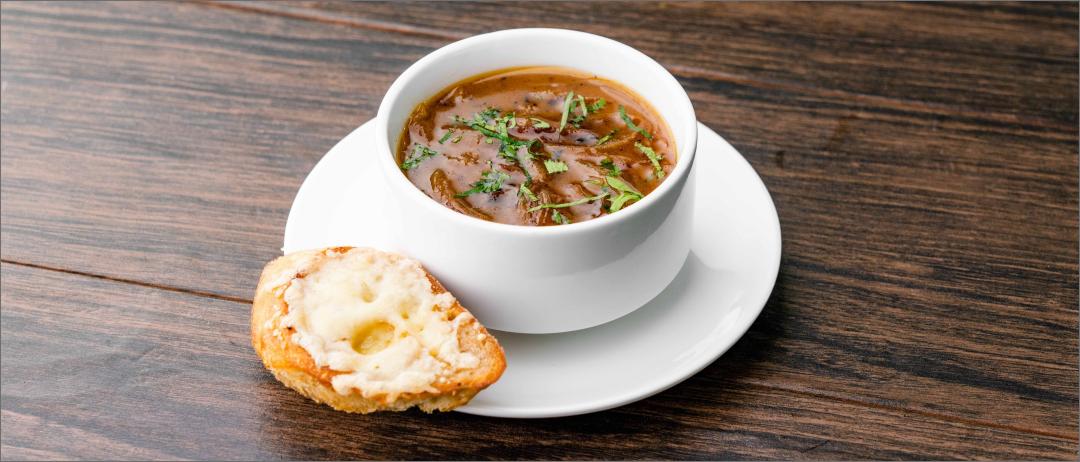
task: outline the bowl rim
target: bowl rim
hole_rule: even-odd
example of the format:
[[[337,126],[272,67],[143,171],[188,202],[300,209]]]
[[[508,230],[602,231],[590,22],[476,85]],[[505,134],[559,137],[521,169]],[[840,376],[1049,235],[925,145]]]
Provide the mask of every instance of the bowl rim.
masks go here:
[[[669,195],[679,193],[674,189],[684,186],[696,153],[697,141],[697,121],[693,106],[686,91],[672,74],[654,59],[630,46],[606,37],[581,31],[552,28],[516,28],[496,31],[472,36],[446,45],[426,55],[411,65],[395,79],[380,103],[376,118],[376,149],[388,187],[407,190],[402,194],[433,213],[455,223],[481,231],[534,236],[561,235],[573,233],[584,233],[601,228],[614,227],[643,213]],[[595,42],[622,50],[623,55],[639,61],[650,71],[658,74],[664,83],[675,90],[677,111],[680,117],[689,118],[684,124],[687,128],[681,139],[676,136],[677,148],[676,164],[667,179],[641,200],[623,210],[584,221],[556,226],[530,226],[487,221],[454,211],[428,196],[402,175],[396,162],[384,158],[394,159],[396,143],[392,146],[387,132],[389,114],[399,99],[405,86],[445,56],[454,56],[474,46],[511,37],[518,38],[538,35],[560,35],[579,40]],[[455,82],[446,82],[447,87]]]

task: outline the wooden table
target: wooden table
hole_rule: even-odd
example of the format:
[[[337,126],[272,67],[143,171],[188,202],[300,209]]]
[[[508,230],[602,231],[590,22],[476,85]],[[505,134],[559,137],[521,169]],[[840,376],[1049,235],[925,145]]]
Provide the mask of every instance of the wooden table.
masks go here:
[[[489,458],[1076,459],[1078,447],[1078,9],[1076,4],[562,4],[120,3],[3,3],[2,17],[2,458]],[[561,419],[511,420],[413,412],[366,416],[337,413],[283,388],[263,369],[249,345],[247,313],[262,264],[278,255],[290,202],[308,171],[333,144],[371,116],[390,82],[413,61],[448,42],[489,30],[528,26],[564,27],[608,35],[652,55],[676,75],[692,97],[700,120],[727,138],[759,172],[775,200],[783,230],[783,262],[773,296],[748,334],[728,353],[693,378],[655,397],[607,412]]]

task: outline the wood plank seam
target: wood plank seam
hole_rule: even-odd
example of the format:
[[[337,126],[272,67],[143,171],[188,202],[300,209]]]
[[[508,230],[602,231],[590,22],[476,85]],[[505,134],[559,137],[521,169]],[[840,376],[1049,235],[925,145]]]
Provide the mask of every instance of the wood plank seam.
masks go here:
[[[948,106],[943,104],[881,96],[770,79],[754,78],[692,66],[675,64],[664,65],[676,76],[687,78],[696,78],[747,86],[768,90],[774,90],[798,94],[810,94],[826,98],[849,101],[854,104],[863,104],[881,107],[887,107],[895,110],[967,118],[974,120],[987,120],[1001,123],[1014,124],[1026,122],[1035,122],[1039,125],[1056,130],[1067,131],[1073,128],[1069,125],[1047,120],[1038,120],[1028,117],[1024,121],[1014,115],[985,111],[978,111]]]
[[[287,11],[269,9],[249,4],[233,3],[225,3],[214,0],[197,0],[196,2],[206,6],[248,13],[264,14],[281,17],[360,29],[374,30],[383,32],[407,34],[444,40],[459,40],[472,35],[453,31],[430,28],[418,28],[402,24],[371,20],[362,21],[354,19],[343,19],[314,14],[304,14]]]
[[[873,409],[905,413],[936,419],[941,421],[1048,437],[1075,443],[1080,441],[1080,436],[1071,434],[1047,431],[961,417],[927,411],[896,406],[891,406],[870,401],[863,401],[800,389],[760,383],[754,383],[755,386],[768,390],[793,394]],[[77,276],[102,280],[122,284],[128,284],[152,289],[220,300],[248,305],[252,305],[252,300],[209,293],[115,277],[24,262],[7,259],[0,259],[0,263],[14,265]]]
[[[926,411],[886,405],[872,402],[867,402],[803,390],[793,389],[771,385],[759,385],[774,390],[795,393],[820,399],[826,399],[847,404],[877,409],[909,413],[951,422],[1011,431],[1055,438],[1075,443],[1080,441],[1080,435],[1039,430],[980,420],[947,415]]]
[[[885,106],[898,110],[969,118],[977,120],[989,120],[1001,123],[1019,123],[1025,121],[1011,114],[972,110],[935,103],[874,95],[844,90],[805,85],[793,82],[756,78],[684,65],[666,64],[667,68],[677,77],[698,78],[753,87],[768,90],[777,90],[794,93],[811,94],[827,98],[844,99],[852,102]],[[225,3],[215,0],[198,0],[199,3],[208,7],[322,23],[332,25],[456,41],[474,34],[436,29],[424,29],[402,24],[372,20],[344,19],[315,14],[307,14],[271,9],[249,4]],[[1041,118],[1025,117],[1026,121],[1057,130],[1071,131],[1074,126]]]
[[[160,290],[185,294],[251,305],[254,302],[250,299],[247,299],[199,291],[123,278],[119,278],[110,276],[38,264],[7,259],[0,259],[0,263],[20,266],[86,277]]]

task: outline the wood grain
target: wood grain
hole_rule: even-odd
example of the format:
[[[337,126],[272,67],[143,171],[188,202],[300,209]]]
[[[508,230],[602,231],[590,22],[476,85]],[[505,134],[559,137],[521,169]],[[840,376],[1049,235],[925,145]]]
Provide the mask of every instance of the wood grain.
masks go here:
[[[132,307],[142,298],[218,308],[214,333],[227,336],[243,332],[249,300],[262,264],[277,254],[288,206],[307,171],[341,137],[372,115],[385,87],[413,60],[456,37],[516,25],[561,25],[610,35],[661,59],[689,90],[700,119],[721,133],[754,165],[775,198],[784,234],[783,266],[773,297],[747,336],[709,370],[679,387],[632,407],[581,418],[528,423],[449,417],[469,431],[440,433],[428,416],[380,417],[365,426],[420,433],[431,446],[395,453],[390,435],[364,446],[332,431],[343,450],[297,439],[324,426],[287,424],[317,409],[297,400],[286,419],[250,420],[244,426],[224,414],[250,415],[251,407],[292,399],[240,380],[227,385],[237,400],[217,400],[187,384],[185,398],[203,403],[193,410],[172,402],[164,416],[150,418],[123,405],[112,412],[109,431],[94,433],[95,409],[26,411],[9,398],[9,306],[48,294],[27,289],[14,295],[4,279],[4,457],[209,457],[162,434],[128,435],[139,423],[167,428],[202,411],[238,428],[211,427],[246,441],[223,446],[204,439],[224,457],[590,457],[659,458],[1075,458],[1077,446],[1077,78],[1075,5],[767,5],[599,5],[595,11],[568,4],[469,5],[472,16],[448,15],[440,4],[281,5],[97,4],[92,9],[66,3],[2,4],[2,77],[0,256],[30,276],[113,289]],[[107,340],[130,323],[200,340],[200,334],[162,309],[147,321],[128,317],[94,332]],[[45,445],[38,437],[53,430],[79,438],[130,438],[103,449]],[[181,378],[208,377],[203,357],[192,356],[172,366]],[[257,373],[244,338],[224,364]],[[20,352],[62,350],[71,344],[40,334]],[[47,312],[29,311],[16,326],[53,322]],[[316,411],[319,418],[355,426],[366,421]],[[71,309],[81,298],[53,299],[54,310]],[[660,423],[686,430],[661,441]],[[140,389],[124,391],[152,404],[157,396]],[[666,25],[634,26],[661,15]],[[121,377],[106,367],[93,380]],[[499,440],[477,441],[482,432],[499,434]],[[133,354],[122,341],[111,354]],[[29,270],[27,264],[65,272]]]
[[[313,403],[278,384],[262,367],[248,345],[246,316],[249,305],[9,264],[0,266],[2,282],[2,375],[4,394],[2,418],[4,458],[205,459],[330,458],[334,459],[533,458],[706,458],[849,459],[1052,458],[1068,453],[1073,445],[1068,440],[930,418],[741,383],[732,360],[726,357],[669,393],[610,412],[561,419],[513,420],[475,417],[454,413],[429,416],[417,412],[363,416],[344,414]]]
[[[528,2],[468,4],[468,14],[457,14],[458,6],[437,2],[418,2],[405,9],[389,4],[352,4],[340,2],[309,1],[299,3],[267,2],[233,2],[232,7],[353,26],[456,40],[474,34],[515,27],[549,27],[585,30],[614,38],[652,55],[679,76],[701,76],[718,80],[746,83],[763,89],[786,88],[811,93],[866,99],[880,105],[930,113],[962,114],[1028,126],[1048,124],[1061,128],[1075,125],[1076,80],[1059,68],[1076,64],[1075,3],[1045,3],[1033,7],[1002,4],[964,4],[791,3],[782,8],[758,3],[648,3],[630,7],[616,2],[602,4],[564,3],[543,7]],[[1047,87],[1029,85],[1036,80]]]

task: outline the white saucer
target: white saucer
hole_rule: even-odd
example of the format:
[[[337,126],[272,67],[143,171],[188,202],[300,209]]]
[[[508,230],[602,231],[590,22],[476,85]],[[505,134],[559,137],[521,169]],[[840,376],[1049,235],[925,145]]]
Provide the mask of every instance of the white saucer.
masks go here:
[[[574,415],[604,410],[639,400],[664,390],[695,374],[728,350],[755,321],[772,291],[779,267],[781,246],[779,221],[769,193],[755,172],[734,148],[712,130],[700,124],[696,166],[695,226],[690,255],[683,269],[667,289],[648,304],[621,319],[597,327],[564,334],[533,335],[493,332],[506,351],[508,366],[502,378],[458,412],[497,417],[532,418]],[[368,246],[394,251],[397,247],[384,226],[385,187],[371,157],[374,125],[370,121],[349,134],[326,154],[307,177],[296,197],[285,229],[284,252],[338,245]]]

